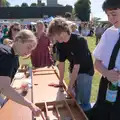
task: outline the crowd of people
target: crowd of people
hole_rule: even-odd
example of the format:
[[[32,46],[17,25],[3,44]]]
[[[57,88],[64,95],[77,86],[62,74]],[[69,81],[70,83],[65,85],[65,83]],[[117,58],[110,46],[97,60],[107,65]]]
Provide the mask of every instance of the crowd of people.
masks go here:
[[[65,15],[65,17],[57,17],[52,20],[49,24],[47,24],[40,20],[36,22],[34,29],[30,27],[23,26],[16,22],[9,27],[5,25],[0,28],[0,87],[0,91],[6,96],[16,102],[30,108],[35,116],[37,116],[42,112],[39,108],[16,92],[10,85],[19,66],[19,56],[30,56],[32,65],[35,68],[56,65],[55,62],[59,61],[58,67],[60,75],[59,85],[63,87],[63,83],[65,68],[65,61],[68,60],[70,64],[69,65],[69,76],[68,92],[73,96],[74,96],[77,102],[85,112],[89,120],[120,120],[120,115],[119,117],[120,109],[120,103],[119,99],[120,95],[120,91],[119,86],[117,87],[115,86],[117,90],[116,98],[114,102],[107,101],[111,93],[109,92],[108,87],[115,82],[118,86],[120,78],[119,69],[120,71],[120,58],[119,53],[120,39],[119,35],[120,29],[120,0],[105,0],[103,3],[103,9],[107,15],[111,26],[99,25],[95,28],[92,24],[86,23],[82,23],[78,26],[75,22],[71,21],[71,15]],[[94,67],[102,76],[100,82],[98,96],[95,105],[91,108],[90,99],[91,95],[92,81],[94,73]],[[93,53],[95,59],[95,63],[93,64],[92,56],[87,43],[86,36],[93,36],[95,33],[96,39],[96,47]],[[110,93],[109,94],[106,101],[106,93]],[[111,94],[113,95],[116,93]]]

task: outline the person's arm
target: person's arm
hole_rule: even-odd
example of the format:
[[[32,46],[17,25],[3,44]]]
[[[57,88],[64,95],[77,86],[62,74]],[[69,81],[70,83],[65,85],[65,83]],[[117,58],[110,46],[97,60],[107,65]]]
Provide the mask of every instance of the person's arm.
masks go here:
[[[65,68],[65,63],[63,62],[59,62],[58,68],[59,68],[60,79],[60,83],[58,84],[63,85],[64,74]]]
[[[38,116],[40,113],[41,112],[39,108],[36,106],[30,101],[26,99],[22,96],[10,86],[10,83],[11,79],[9,77],[5,76],[0,76],[0,91],[8,98],[22,105],[29,107],[32,111],[35,116]]]
[[[77,78],[80,67],[80,64],[75,64],[72,71],[71,78],[70,83],[69,81],[68,89],[72,89],[74,85]]]
[[[110,82],[116,81],[120,79],[120,73],[117,71],[113,69],[114,70],[109,70],[103,66],[102,61],[96,59],[94,65],[96,70],[99,72],[110,81],[112,81]]]

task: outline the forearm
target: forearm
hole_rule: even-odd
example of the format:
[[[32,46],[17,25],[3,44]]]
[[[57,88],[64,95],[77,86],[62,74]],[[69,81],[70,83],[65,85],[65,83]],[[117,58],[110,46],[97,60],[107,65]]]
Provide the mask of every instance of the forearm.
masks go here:
[[[97,71],[102,74],[102,76],[106,77],[108,75],[106,75],[108,71],[108,69],[104,67],[101,61],[99,60],[95,60],[94,66]]]
[[[75,82],[77,78],[80,67],[80,65],[74,65],[72,72],[70,81],[69,86],[71,89],[75,83]]]
[[[1,88],[3,89],[1,90],[4,95],[8,98],[22,105],[29,107],[31,107],[31,101],[30,101],[26,99],[22,96],[10,86],[6,86],[5,88]]]
[[[64,76],[65,64],[64,62],[60,62],[58,66],[59,66],[58,69],[59,67],[60,80],[60,82],[63,82]]]

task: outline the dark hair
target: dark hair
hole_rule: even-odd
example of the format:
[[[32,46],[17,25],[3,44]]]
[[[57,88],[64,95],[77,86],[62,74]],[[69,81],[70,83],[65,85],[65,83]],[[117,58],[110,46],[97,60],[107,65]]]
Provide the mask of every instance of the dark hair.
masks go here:
[[[11,39],[13,39],[12,36],[12,28],[15,26],[19,26],[21,24],[17,22],[16,22],[12,24],[9,29],[8,34],[9,39],[13,40]]]
[[[103,9],[106,13],[106,10],[114,10],[120,8],[120,0],[105,0],[102,6]]]
[[[69,12],[66,12],[64,17],[67,18],[71,18],[72,16],[73,15]]]

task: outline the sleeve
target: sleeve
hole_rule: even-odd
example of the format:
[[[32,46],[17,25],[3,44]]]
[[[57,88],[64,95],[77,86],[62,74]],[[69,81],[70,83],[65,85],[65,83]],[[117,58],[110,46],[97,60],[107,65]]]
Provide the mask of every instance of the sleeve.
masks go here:
[[[65,51],[63,46],[58,44],[57,46],[59,58],[58,57],[59,61],[60,62],[65,62],[66,58]]]
[[[11,77],[12,75],[12,68],[13,70],[12,65],[13,65],[12,61],[12,57],[7,55],[2,55],[0,59],[0,76],[7,76]]]
[[[102,60],[103,56],[104,56],[104,52],[106,48],[106,42],[107,44],[106,39],[106,31],[102,36],[99,43],[96,47],[93,52],[93,55],[96,59],[101,60]]]

